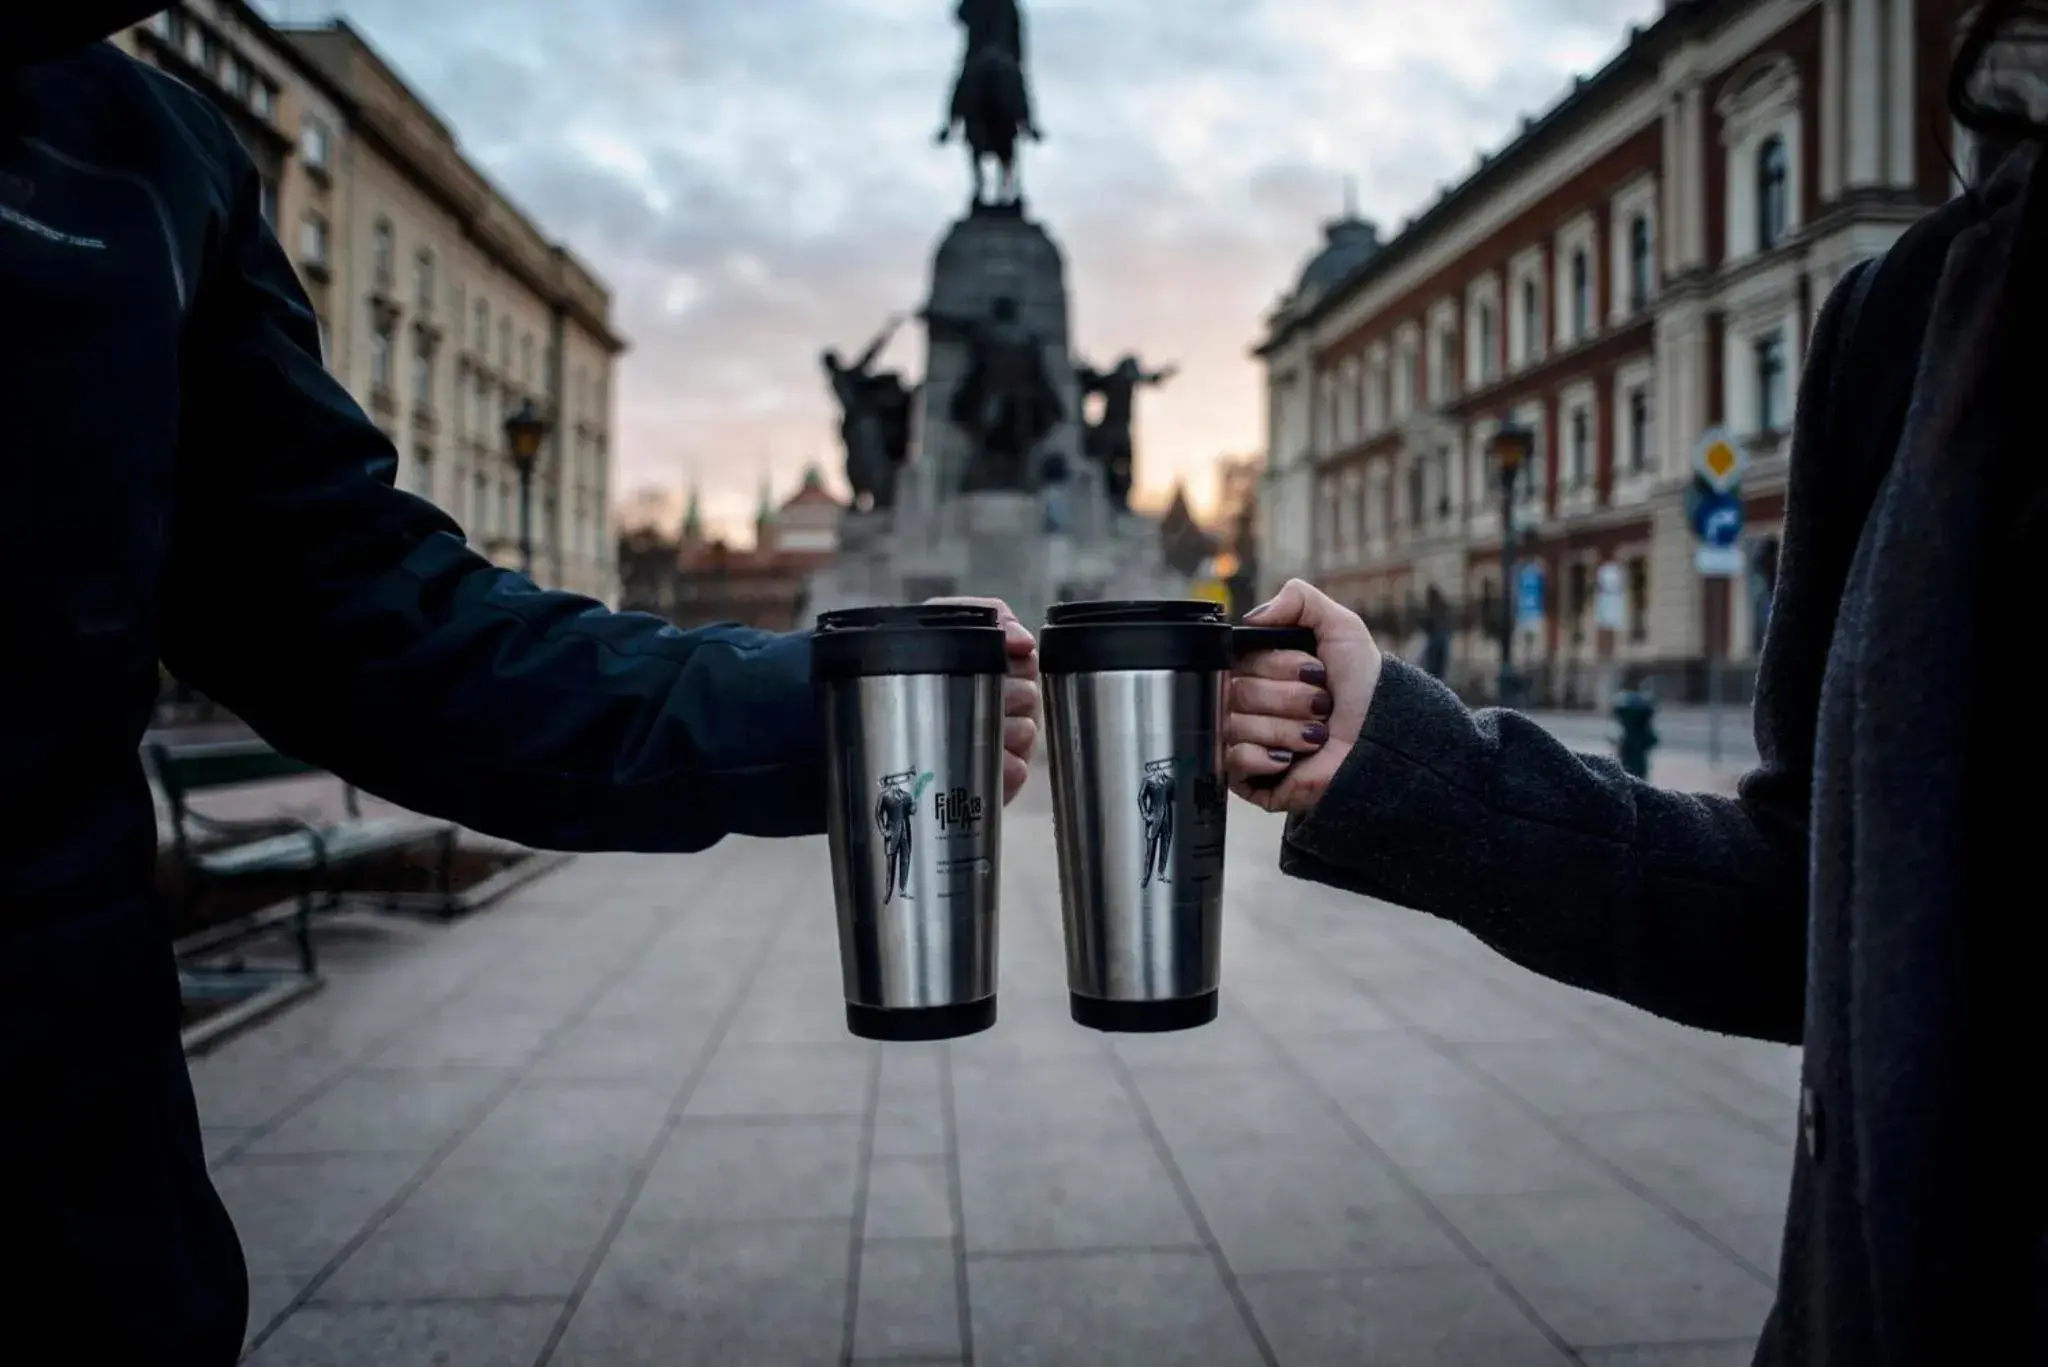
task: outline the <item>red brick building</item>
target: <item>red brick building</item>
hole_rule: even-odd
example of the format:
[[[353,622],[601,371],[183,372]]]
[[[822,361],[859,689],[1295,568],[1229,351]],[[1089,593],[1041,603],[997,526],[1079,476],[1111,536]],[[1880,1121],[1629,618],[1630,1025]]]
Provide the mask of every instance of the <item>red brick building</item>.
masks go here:
[[[1534,430],[1537,450],[1517,494],[1523,556],[1545,569],[1544,620],[1520,633],[1516,649],[1545,700],[1590,702],[1621,676],[1654,679],[1665,696],[1698,696],[1708,654],[1735,662],[1739,688],[1755,655],[1775,560],[1796,381],[1817,308],[1836,279],[1957,188],[1948,158],[1962,152],[1943,104],[1943,82],[1964,7],[1960,0],[1672,0],[1653,24],[1629,33],[1624,48],[1387,241],[1355,218],[1329,226],[1329,242],[1270,316],[1256,352],[1268,368],[1269,452],[1261,498],[1263,590],[1294,574],[1313,579],[1391,631],[1390,647],[1410,648],[1415,606],[1433,586],[1457,607],[1451,681],[1483,695],[1497,666],[1502,499],[1486,446],[1504,415]],[[1745,575],[1702,579],[1683,507],[1694,444],[1714,427],[1729,432],[1747,450]],[[1594,587],[1602,564],[1619,571],[1625,607],[1616,630],[1597,626]]]
[[[843,506],[825,486],[817,469],[808,470],[796,492],[776,506],[764,487],[753,546],[739,547],[705,534],[694,493],[678,538],[643,529],[621,538],[620,575],[624,607],[661,616],[683,628],[730,621],[781,631],[809,623],[804,607],[810,575],[836,555]]]

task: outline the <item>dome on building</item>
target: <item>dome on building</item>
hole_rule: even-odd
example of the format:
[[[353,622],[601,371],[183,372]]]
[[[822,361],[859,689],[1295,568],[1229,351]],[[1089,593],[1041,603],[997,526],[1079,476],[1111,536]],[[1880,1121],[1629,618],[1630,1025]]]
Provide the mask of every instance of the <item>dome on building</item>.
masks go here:
[[[1381,246],[1377,225],[1352,213],[1324,224],[1324,245],[1305,265],[1298,280],[1296,291],[1298,297],[1309,297],[1320,294],[1338,283],[1375,254]]]

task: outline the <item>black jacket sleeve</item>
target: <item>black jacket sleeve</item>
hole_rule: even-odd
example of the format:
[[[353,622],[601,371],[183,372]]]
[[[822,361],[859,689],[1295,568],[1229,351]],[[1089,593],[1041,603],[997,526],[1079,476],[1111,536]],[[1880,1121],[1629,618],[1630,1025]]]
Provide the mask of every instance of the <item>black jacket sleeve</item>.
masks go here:
[[[1611,759],[1573,753],[1529,719],[1507,710],[1468,711],[1454,695],[1419,670],[1389,659],[1359,742],[1315,811],[1287,826],[1280,863],[1287,872],[1443,916],[1527,968],[1690,1025],[1791,1043],[1800,1037],[1805,975],[1808,810],[1820,685],[1854,533],[1831,490],[1827,431],[1844,299],[1854,286],[1853,274],[1831,296],[1817,325],[1798,405],[1781,564],[1757,687],[1756,730],[1761,762],[1733,799],[1668,792],[1631,778]]]
[[[322,366],[316,320],[283,251],[260,215],[255,171],[231,142],[217,151],[218,211],[188,318],[171,549],[162,608],[163,657],[172,670],[233,710],[275,745],[405,806],[538,847],[693,851],[734,832],[768,837],[817,833],[824,825],[821,731],[808,680],[809,638],[724,626],[686,632],[567,593],[544,591],[472,553],[457,525],[431,504],[394,489],[395,449]]]

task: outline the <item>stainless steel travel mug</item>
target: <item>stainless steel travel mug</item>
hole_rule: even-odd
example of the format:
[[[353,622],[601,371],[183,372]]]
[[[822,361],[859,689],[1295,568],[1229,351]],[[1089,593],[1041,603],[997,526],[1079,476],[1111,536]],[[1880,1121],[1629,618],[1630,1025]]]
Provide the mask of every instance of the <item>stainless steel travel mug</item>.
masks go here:
[[[936,606],[856,609],[820,616],[813,642],[812,677],[820,695],[828,754],[828,829],[848,1027],[855,1036],[886,1041],[954,1038],[987,1029],[995,1022],[1006,647],[995,610],[969,606]]]
[[[1314,633],[1304,628],[1231,628],[1216,604],[1194,601],[1071,603],[1052,607],[1039,641],[1072,1017],[1089,1028],[1122,1032],[1177,1030],[1205,1024],[1217,1015],[1227,796],[1222,754],[1228,678],[1233,659],[1264,649],[1315,650]]]

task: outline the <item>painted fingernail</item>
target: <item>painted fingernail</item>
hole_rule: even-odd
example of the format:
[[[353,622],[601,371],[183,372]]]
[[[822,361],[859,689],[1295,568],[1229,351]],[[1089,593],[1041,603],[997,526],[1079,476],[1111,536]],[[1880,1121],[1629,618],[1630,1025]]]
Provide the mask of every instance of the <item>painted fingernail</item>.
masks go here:
[[[1280,749],[1273,749],[1268,752],[1271,759],[1278,763],[1290,764],[1295,757],[1292,751]]]
[[[1318,692],[1312,698],[1310,708],[1313,715],[1320,718],[1325,718],[1331,715],[1334,707],[1334,701],[1331,695],[1326,692]]]
[[[1319,662],[1312,661],[1301,667],[1298,676],[1301,682],[1320,687],[1326,682],[1327,676],[1325,667]]]
[[[1257,619],[1267,614],[1273,606],[1273,600],[1269,600],[1245,612],[1244,617],[1248,621]]]
[[[1329,734],[1328,729],[1324,724],[1317,722],[1306,725],[1303,729],[1303,739],[1307,744],[1319,746],[1326,742]]]

